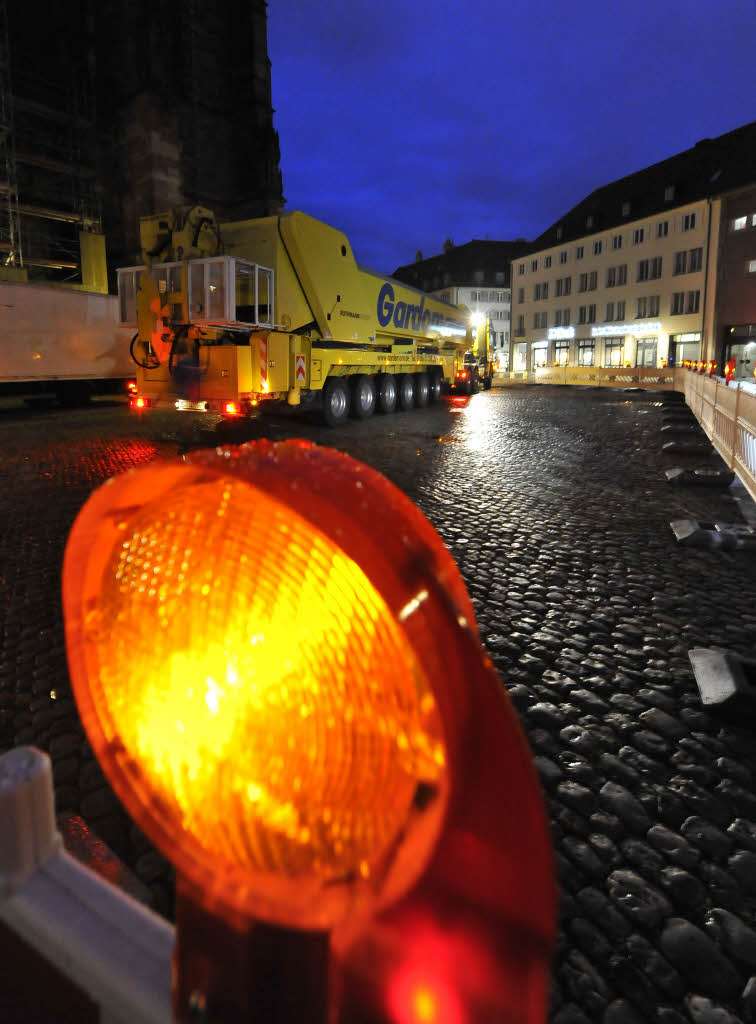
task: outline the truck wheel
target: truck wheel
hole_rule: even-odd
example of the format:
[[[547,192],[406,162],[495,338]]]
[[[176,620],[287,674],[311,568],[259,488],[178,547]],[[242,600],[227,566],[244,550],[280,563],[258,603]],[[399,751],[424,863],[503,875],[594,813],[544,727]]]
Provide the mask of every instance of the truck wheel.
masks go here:
[[[429,400],[430,382],[427,373],[422,372],[414,375],[415,379],[414,383],[415,397],[415,403],[417,407],[422,408],[428,405]]]
[[[492,376],[488,376],[484,378],[484,390],[490,390],[492,385]]]
[[[429,376],[429,404],[434,405],[439,403],[442,391],[441,378],[437,373]]]
[[[377,406],[377,411],[384,414],[389,414],[395,411],[397,404],[397,388],[396,379],[393,374],[385,373],[379,376],[378,381]]]
[[[323,419],[328,426],[335,427],[344,423],[347,419],[349,412],[349,392],[344,378],[334,377],[327,380],[323,389],[322,410]]]
[[[414,406],[414,386],[413,379],[411,374],[400,374],[397,383],[398,391],[398,406],[401,411],[410,411]]]
[[[376,404],[376,388],[372,376],[364,374],[357,374],[350,379],[351,389],[351,404],[350,413],[355,419],[362,420],[366,419],[374,413]]]

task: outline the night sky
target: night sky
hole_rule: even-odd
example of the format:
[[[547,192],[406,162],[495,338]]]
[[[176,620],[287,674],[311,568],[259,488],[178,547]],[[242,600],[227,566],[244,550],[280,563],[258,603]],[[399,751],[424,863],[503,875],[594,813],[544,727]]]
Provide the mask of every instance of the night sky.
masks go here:
[[[473,238],[533,238],[595,188],[687,148],[703,137],[714,137],[756,119],[756,0],[636,0],[632,5],[609,0],[474,0],[465,3],[346,0],[270,0],[268,29],[276,128],[279,132],[286,208],[303,210],[347,232],[358,261],[385,273],[414,260],[418,248],[426,257],[439,253],[447,236],[459,245]]]

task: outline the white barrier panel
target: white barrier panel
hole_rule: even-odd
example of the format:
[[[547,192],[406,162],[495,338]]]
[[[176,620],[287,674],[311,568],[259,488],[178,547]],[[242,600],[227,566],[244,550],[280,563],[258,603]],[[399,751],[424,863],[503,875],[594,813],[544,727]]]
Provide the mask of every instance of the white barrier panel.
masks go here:
[[[133,375],[135,368],[129,356],[129,343],[134,330],[118,325],[117,297],[45,285],[0,281],[0,383],[33,382],[56,380],[91,380],[124,379]]]

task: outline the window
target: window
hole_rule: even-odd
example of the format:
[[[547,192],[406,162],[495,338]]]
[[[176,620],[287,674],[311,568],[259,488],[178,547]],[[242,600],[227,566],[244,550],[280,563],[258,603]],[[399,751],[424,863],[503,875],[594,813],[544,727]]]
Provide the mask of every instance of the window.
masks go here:
[[[542,284],[538,283],[534,285],[533,298],[535,302],[541,299],[541,285]]]
[[[688,254],[688,272],[694,272],[702,270],[702,247],[690,250]]]
[[[584,253],[584,246],[576,246],[575,256],[577,260],[583,259]]]
[[[730,223],[730,230],[735,231],[746,229],[748,217],[742,216],[733,219]]]
[[[659,279],[662,275],[662,257],[654,257],[650,262],[650,271],[649,275],[650,279]]]
[[[612,321],[614,318],[614,302],[608,302],[606,305],[606,310],[605,321]]]
[[[659,315],[660,309],[660,295],[655,295],[653,296],[649,296],[648,301],[648,313],[649,317],[655,317]]]
[[[564,366],[569,364],[570,342],[567,340],[560,340],[555,343],[555,361],[557,365]]]
[[[587,307],[584,305],[579,307],[578,314],[578,324],[585,324],[587,321]]]
[[[548,298],[548,282],[540,283],[534,286],[534,300],[544,300]]]
[[[522,276],[525,272],[525,265],[521,263],[518,267],[518,274]]]
[[[675,264],[673,273],[677,275],[686,273],[687,267],[687,251],[680,251],[675,254]]]
[[[628,216],[631,211],[631,204],[628,200],[622,203],[622,216]]]
[[[696,213],[692,212],[684,215],[683,222],[683,231],[686,231],[694,229],[696,225]]]
[[[478,299],[478,293],[475,291],[471,291],[470,296],[471,301],[476,302]]]
[[[593,227],[594,223],[594,219],[593,215],[588,215],[586,218],[586,228],[590,229],[591,228]]]
[[[747,264],[747,274],[756,274],[756,259],[752,260],[749,260]]]
[[[675,185],[669,185],[665,187],[664,200],[668,202],[673,200],[675,196]]]
[[[539,260],[535,259],[531,261],[531,269],[532,271],[536,271],[538,267],[538,261]]]
[[[624,321],[626,314],[626,301],[624,300],[617,301],[616,318],[619,321]]]
[[[473,274],[473,279],[475,284],[480,285],[484,283],[485,275],[484,270],[480,269],[476,269]]]
[[[686,313],[691,314],[699,313],[700,293],[699,289],[694,291],[688,291],[686,301]]]
[[[544,258],[544,264],[545,268],[550,268],[552,263],[552,257],[549,255]]]
[[[563,228],[562,226],[558,226],[556,230],[556,236],[557,240],[561,240],[563,236]]]
[[[684,309],[685,292],[677,292],[672,294],[671,298],[670,315],[679,315],[683,313]]]
[[[616,285],[617,269],[616,267],[608,267],[606,275],[606,287],[613,287]]]
[[[498,285],[504,285],[506,280],[506,276],[504,271],[497,271],[495,274],[495,283]]]
[[[592,304],[588,306],[588,323],[596,323],[596,304]]]
[[[569,295],[571,291],[571,277],[565,277],[567,278],[557,279],[555,283],[555,297],[559,297],[563,295]]]
[[[649,280],[649,260],[645,259],[638,262],[636,280],[639,282]]]
[[[579,292],[583,292],[587,291],[588,285],[588,273],[581,273],[579,277]]]
[[[602,241],[598,240],[593,243],[593,255],[597,255],[601,254],[602,250]]]
[[[561,309],[557,309],[554,314],[554,326],[561,326],[561,317],[562,313]]]
[[[633,232],[633,244],[641,244],[644,240],[644,228],[636,228]]]
[[[593,271],[589,273],[588,290],[596,290],[597,286],[597,271]]]
[[[621,265],[617,267],[617,285],[620,286],[626,285],[627,281],[627,265]]]
[[[560,264],[565,264],[567,261],[567,251],[565,250],[560,252],[559,256],[559,260]]]
[[[524,315],[519,315],[517,319],[516,334],[518,336],[523,336],[525,332],[524,323]]]
[[[594,341],[580,340],[578,343],[578,365],[583,366],[593,366],[594,358]]]
[[[622,341],[618,338],[607,338],[604,344],[604,366],[608,367],[621,365],[622,353]]]
[[[668,237],[668,220],[663,220],[665,221],[660,221],[657,225],[657,238]]]
[[[525,300],[525,291],[522,287],[518,289],[518,303],[522,304]]]
[[[546,319],[547,315],[545,311],[544,312],[534,313],[533,316],[533,326],[535,329],[544,328],[546,327]]]
[[[640,297],[636,299],[636,309],[635,318],[646,318],[648,314],[647,311],[647,297]]]
[[[618,235],[613,236],[612,245],[614,250],[619,250],[622,246],[622,235]]]
[[[562,318],[562,326],[570,326],[570,307],[563,309]]]

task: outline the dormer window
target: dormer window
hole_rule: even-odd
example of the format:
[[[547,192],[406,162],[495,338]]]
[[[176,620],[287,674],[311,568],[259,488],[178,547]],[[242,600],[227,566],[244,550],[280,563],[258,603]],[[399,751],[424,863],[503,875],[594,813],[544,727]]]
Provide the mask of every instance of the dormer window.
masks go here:
[[[559,225],[556,229],[556,236],[557,240],[561,240],[563,236],[563,227]]]
[[[669,185],[665,187],[664,198],[666,202],[672,201],[675,197],[675,185]]]
[[[594,219],[593,215],[588,215],[586,218],[586,227],[587,229],[591,229],[593,227],[594,223]]]
[[[628,216],[631,211],[631,201],[624,201],[622,204],[622,216]]]

